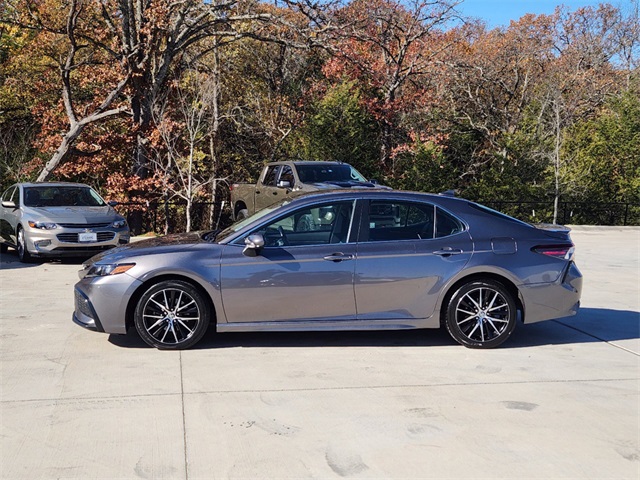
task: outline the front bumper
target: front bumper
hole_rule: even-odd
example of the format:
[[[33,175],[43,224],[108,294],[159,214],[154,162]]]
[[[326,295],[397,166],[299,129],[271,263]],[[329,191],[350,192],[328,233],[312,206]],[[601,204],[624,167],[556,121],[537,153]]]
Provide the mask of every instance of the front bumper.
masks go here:
[[[106,228],[85,229],[75,228],[59,228],[48,230],[27,227],[25,231],[26,247],[28,252],[35,257],[55,257],[68,256],[91,255],[121,245],[129,243],[130,237],[129,229],[125,227],[120,229]],[[85,235],[93,239],[83,242]]]
[[[83,278],[74,286],[75,307],[72,319],[76,324],[91,330],[113,334],[125,334],[127,330],[127,309],[130,299],[142,282],[124,273],[119,275],[101,277]]]

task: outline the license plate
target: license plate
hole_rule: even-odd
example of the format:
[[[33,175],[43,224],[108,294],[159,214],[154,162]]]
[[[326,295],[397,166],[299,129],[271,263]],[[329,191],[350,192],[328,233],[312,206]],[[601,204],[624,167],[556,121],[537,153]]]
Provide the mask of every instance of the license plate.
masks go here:
[[[90,233],[79,233],[78,236],[78,241],[81,242],[96,242],[97,240],[97,234],[94,232]]]

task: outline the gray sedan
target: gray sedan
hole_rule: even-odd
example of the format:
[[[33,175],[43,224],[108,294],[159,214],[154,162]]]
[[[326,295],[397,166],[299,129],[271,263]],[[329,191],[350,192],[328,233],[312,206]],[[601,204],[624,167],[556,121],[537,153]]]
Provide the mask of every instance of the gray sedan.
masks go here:
[[[88,256],[129,242],[129,228],[125,219],[115,212],[112,205],[105,202],[95,190],[84,184],[61,182],[21,183],[13,185],[2,194],[0,210],[0,247],[4,253],[9,246],[16,248],[20,261],[27,262],[34,257],[51,257],[84,255]]]
[[[124,334],[132,326],[147,344],[161,349],[184,349],[197,344],[211,324],[220,332],[247,331],[376,330],[446,327],[455,340],[466,347],[487,348],[498,346],[510,337],[517,323],[532,323],[576,314],[583,280],[573,261],[574,248],[567,228],[559,226],[532,226],[472,202],[450,196],[376,190],[351,192],[339,191],[305,195],[261,211],[223,231],[174,235],[139,242],[97,255],[85,263],[76,284],[74,322],[85,327],[110,334]]]

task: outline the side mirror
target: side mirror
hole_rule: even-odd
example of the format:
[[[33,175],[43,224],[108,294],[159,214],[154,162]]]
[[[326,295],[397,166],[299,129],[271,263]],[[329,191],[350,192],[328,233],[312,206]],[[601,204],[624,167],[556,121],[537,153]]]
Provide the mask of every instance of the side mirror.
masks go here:
[[[114,207],[120,204],[119,203],[119,202],[111,200],[112,201],[108,201],[107,203],[110,207]]]
[[[16,208],[16,206],[14,202],[9,200],[3,200],[2,202],[2,206],[6,208]]]
[[[291,188],[291,183],[288,181],[279,181],[277,185],[280,188]]]
[[[370,179],[369,182],[375,185],[379,184],[377,183],[379,182],[375,179]]]
[[[245,256],[254,257],[258,255],[260,250],[264,247],[265,241],[263,235],[259,234],[252,234],[245,238],[245,247],[243,253]]]

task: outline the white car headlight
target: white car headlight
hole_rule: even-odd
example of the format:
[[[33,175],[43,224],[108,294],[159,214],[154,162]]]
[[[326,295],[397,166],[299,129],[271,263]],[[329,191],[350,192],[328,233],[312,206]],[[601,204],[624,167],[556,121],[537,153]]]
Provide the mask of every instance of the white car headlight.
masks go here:
[[[126,226],[127,224],[126,220],[124,219],[121,219],[117,220],[112,223],[112,227],[117,228],[122,228]]]
[[[55,229],[57,228],[57,224],[52,222],[40,222],[28,221],[28,223],[31,228],[44,229],[48,230]]]

